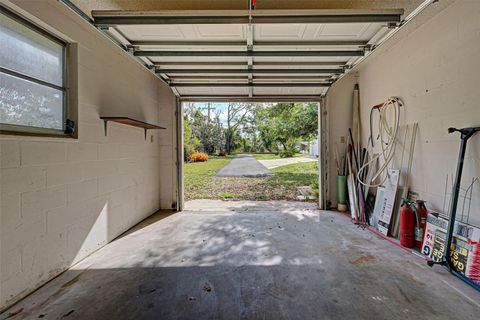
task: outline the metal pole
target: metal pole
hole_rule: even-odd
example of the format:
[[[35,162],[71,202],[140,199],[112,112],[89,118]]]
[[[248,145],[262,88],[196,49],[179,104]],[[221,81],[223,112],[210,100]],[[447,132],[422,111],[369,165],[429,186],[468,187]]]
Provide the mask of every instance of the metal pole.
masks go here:
[[[184,188],[183,169],[184,149],[183,147],[184,143],[183,120],[183,105],[177,96],[175,99],[175,106],[176,140],[176,176],[177,184],[176,211],[182,211],[184,206]]]
[[[169,51],[147,50],[134,51],[134,56],[143,57],[341,57],[360,57],[364,55],[364,50],[336,50],[314,51],[239,51]]]
[[[323,186],[324,182],[323,175],[323,158],[322,135],[322,107],[321,107],[323,99],[318,103],[317,114],[318,130],[317,137],[319,154],[318,161],[318,174],[319,190],[318,194],[319,194],[318,204],[320,209],[324,210],[323,199]]]

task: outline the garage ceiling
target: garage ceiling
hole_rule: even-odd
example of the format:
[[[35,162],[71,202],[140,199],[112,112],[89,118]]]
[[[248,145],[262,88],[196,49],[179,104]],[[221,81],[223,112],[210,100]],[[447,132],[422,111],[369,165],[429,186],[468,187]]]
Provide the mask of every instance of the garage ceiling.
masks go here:
[[[386,34],[401,23],[403,9],[367,10],[346,9],[340,10],[323,9],[307,10],[296,9],[288,10],[273,10],[252,8],[248,10],[177,10],[149,11],[113,10],[93,10],[87,14],[93,17],[93,23],[158,74],[180,98],[195,100],[248,99],[318,99],[338,77],[350,68]]]

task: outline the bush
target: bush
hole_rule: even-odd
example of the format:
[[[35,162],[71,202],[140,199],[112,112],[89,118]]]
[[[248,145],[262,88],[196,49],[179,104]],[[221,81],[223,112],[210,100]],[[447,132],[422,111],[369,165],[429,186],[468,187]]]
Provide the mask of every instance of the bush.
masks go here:
[[[196,152],[198,151],[194,152],[190,155],[190,161],[195,162],[203,162],[208,161],[208,154],[201,152]]]
[[[226,156],[226,151],[224,150],[220,150],[218,154],[218,156]]]
[[[289,151],[282,150],[279,152],[279,156],[282,158],[294,157],[294,153],[292,151],[288,150]]]
[[[319,182],[320,181],[316,180],[309,186],[311,186],[312,194],[312,196],[316,199],[320,198],[319,197]]]

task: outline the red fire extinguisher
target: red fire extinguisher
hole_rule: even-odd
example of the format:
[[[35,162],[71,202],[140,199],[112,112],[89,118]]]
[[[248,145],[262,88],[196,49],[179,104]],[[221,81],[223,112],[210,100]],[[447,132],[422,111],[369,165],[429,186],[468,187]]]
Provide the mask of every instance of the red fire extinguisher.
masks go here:
[[[410,248],[414,247],[415,243],[415,213],[411,206],[409,202],[404,200],[400,212],[400,244],[405,247]]]
[[[425,235],[428,212],[427,209],[423,200],[417,200],[416,205],[416,210],[418,221],[419,224],[417,225],[415,237],[416,246],[420,251],[422,246],[424,237]]]

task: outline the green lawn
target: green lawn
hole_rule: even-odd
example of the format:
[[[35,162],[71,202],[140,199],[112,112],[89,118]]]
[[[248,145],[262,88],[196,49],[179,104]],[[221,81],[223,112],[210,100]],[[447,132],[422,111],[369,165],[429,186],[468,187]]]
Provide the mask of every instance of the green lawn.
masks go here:
[[[187,163],[185,166],[185,194],[186,200],[197,199],[222,199],[245,200],[297,200],[298,191],[296,187],[303,186],[308,186],[318,179],[318,162],[313,162],[292,164],[273,169],[274,176],[261,178],[215,177],[215,173],[222,167],[228,163],[234,156],[227,157],[215,157],[204,163]]]
[[[293,187],[304,186],[308,186],[312,184],[314,180],[318,180],[318,162],[307,162],[303,163],[298,163],[282,166],[271,170],[275,175],[271,179],[276,181],[279,184],[288,186]]]
[[[184,182],[185,186],[189,189],[193,189],[200,190],[206,186],[209,183],[211,179],[220,169],[231,161],[235,156],[228,156],[222,157],[210,156],[208,162],[199,162],[185,163],[184,168]]]

